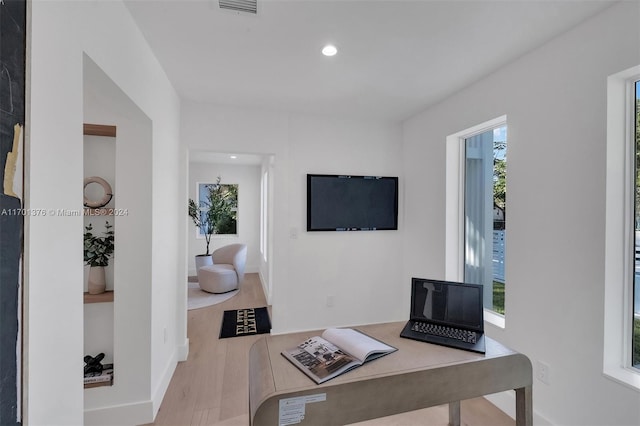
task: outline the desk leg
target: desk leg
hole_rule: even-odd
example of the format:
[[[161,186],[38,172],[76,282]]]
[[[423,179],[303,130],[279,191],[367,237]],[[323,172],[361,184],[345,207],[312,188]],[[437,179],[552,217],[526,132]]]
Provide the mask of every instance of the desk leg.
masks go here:
[[[454,402],[450,402],[449,405],[449,426],[460,426],[461,422],[460,411],[460,401],[456,401]]]
[[[533,424],[532,393],[532,389],[531,385],[526,387],[516,389],[516,426],[532,426]]]

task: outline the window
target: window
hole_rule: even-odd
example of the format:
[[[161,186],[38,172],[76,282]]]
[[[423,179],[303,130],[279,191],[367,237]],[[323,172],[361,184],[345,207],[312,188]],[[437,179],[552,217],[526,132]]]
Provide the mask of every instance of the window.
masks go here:
[[[219,181],[215,183],[198,183],[198,204],[200,211],[201,223],[205,224],[209,223],[213,223],[213,234],[222,235],[237,235],[238,190],[238,184],[221,184]],[[206,226],[197,227],[197,238],[205,238]],[[207,215],[210,215],[211,220],[207,220]]]
[[[261,215],[260,238],[260,249],[263,256],[264,261],[267,262],[267,235],[268,213],[268,170],[265,170],[262,176],[261,189]]]
[[[632,366],[636,368],[640,368],[640,80],[634,83],[633,109],[634,159],[635,159],[634,176],[634,242],[635,242],[633,251],[634,265],[633,305],[632,326]]]
[[[507,131],[506,126],[502,126],[465,138],[464,203],[465,218],[464,229],[465,240],[464,273],[463,280],[468,283],[482,284],[484,288],[484,307],[504,315],[505,280],[504,276],[506,221],[506,135]]]
[[[484,285],[485,320],[500,327],[504,327],[505,299],[506,198],[506,161],[507,135],[506,116],[502,116],[447,137],[446,188],[446,279]]]
[[[640,389],[640,341],[638,336],[640,277],[640,258],[636,260],[637,247],[640,243],[638,228],[640,213],[640,152],[638,107],[640,72],[640,65],[610,76],[607,81],[607,153],[606,176],[605,269],[604,306],[603,371],[606,376],[636,389]]]

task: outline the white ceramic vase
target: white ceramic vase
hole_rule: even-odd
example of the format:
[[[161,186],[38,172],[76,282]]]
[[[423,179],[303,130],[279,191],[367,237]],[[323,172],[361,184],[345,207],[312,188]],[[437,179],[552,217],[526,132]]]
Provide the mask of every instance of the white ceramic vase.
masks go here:
[[[102,266],[91,266],[89,270],[88,286],[88,290],[89,294],[99,294],[104,293],[106,289],[105,268]]]
[[[206,266],[213,265],[212,255],[196,255],[195,258],[196,274],[200,267]]]

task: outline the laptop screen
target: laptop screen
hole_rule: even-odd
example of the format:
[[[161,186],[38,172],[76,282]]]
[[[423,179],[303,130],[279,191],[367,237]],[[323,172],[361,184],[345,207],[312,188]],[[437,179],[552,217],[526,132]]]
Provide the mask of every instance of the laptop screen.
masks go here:
[[[412,278],[412,295],[411,320],[434,322],[446,325],[479,331],[483,331],[483,289],[482,285],[414,278]]]

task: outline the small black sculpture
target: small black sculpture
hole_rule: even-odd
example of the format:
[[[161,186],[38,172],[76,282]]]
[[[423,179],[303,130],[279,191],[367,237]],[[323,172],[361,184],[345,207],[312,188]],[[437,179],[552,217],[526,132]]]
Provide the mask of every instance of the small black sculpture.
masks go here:
[[[87,355],[84,358],[85,363],[84,370],[84,375],[95,375],[100,374],[103,370],[103,366],[101,363],[102,359],[104,359],[104,353],[100,353],[94,357]]]

